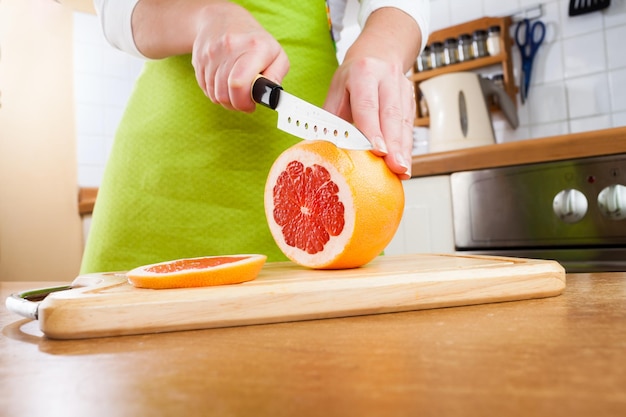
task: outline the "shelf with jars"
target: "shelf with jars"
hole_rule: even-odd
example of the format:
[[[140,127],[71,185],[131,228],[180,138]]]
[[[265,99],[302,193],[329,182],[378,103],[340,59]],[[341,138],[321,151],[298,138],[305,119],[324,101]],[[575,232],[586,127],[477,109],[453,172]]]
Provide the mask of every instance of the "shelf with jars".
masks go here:
[[[483,71],[489,70],[489,74],[507,93],[515,103],[518,90],[514,79],[511,52],[513,42],[510,36],[510,28],[512,21],[510,17],[485,17],[436,31],[429,36],[428,45],[418,59],[410,78],[415,84],[417,104],[417,113],[414,126],[428,126],[429,122],[427,104],[421,94],[419,88],[419,83],[435,76],[453,72],[471,71],[487,76]],[[497,104],[492,104],[491,111],[498,111]]]

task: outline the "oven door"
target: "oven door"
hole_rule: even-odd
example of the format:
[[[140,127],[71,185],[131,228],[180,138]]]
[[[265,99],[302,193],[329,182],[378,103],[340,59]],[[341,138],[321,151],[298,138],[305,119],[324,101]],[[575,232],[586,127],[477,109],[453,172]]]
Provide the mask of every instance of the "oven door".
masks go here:
[[[488,254],[558,260],[569,272],[588,271],[626,271],[626,154],[608,156],[456,173],[451,175],[451,186],[456,250],[460,252]]]

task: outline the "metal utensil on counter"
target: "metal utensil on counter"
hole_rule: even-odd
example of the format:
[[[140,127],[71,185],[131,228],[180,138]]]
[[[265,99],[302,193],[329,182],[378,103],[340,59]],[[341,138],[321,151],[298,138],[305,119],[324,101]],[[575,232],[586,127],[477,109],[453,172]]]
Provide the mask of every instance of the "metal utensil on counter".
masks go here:
[[[531,24],[530,19],[524,19],[517,25],[515,33],[515,40],[521,54],[522,62],[521,85],[521,90],[520,94],[522,103],[526,101],[530,84],[533,62],[536,54],[545,37],[546,29],[544,22],[538,20]]]
[[[83,275],[76,278],[71,284],[30,290],[12,294],[5,301],[6,308],[10,311],[24,317],[36,320],[39,318],[39,308],[40,302],[44,300],[47,296],[53,293],[63,291],[70,290],[83,287],[94,286],[102,282],[102,278],[96,275]],[[118,273],[112,273],[107,275],[121,276],[124,274]]]
[[[575,16],[589,13],[607,8],[610,4],[610,0],[570,0],[569,5],[569,16]]]

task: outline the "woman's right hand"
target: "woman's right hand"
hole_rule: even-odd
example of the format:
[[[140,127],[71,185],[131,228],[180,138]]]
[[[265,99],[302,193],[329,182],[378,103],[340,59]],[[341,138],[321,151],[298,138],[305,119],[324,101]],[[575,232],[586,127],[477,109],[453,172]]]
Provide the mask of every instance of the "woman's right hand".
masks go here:
[[[207,13],[201,13],[197,20],[197,30],[192,52],[192,63],[199,86],[212,101],[228,109],[249,112],[255,111],[255,104],[251,97],[251,85],[257,75],[261,74],[279,84],[290,68],[287,55],[276,39],[260,25],[252,15],[244,8],[229,2],[225,2],[205,9]]]
[[[276,39],[244,8],[227,0],[140,0],[135,7],[132,16],[132,27],[134,42],[140,52],[148,58],[159,59],[175,55],[192,54],[192,62],[198,84],[203,91],[212,101],[229,109],[251,112],[256,107],[251,97],[251,86],[258,73],[280,84],[290,67],[286,53]]]

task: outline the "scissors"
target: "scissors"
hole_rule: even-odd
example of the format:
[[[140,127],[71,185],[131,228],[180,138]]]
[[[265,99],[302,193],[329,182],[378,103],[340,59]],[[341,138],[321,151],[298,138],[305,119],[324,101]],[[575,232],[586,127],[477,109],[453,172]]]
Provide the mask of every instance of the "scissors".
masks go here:
[[[531,24],[529,19],[524,19],[518,23],[515,33],[515,40],[517,45],[520,50],[522,60],[521,95],[522,104],[526,101],[529,89],[533,62],[538,49],[545,37],[546,27],[542,21],[537,21]]]

